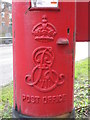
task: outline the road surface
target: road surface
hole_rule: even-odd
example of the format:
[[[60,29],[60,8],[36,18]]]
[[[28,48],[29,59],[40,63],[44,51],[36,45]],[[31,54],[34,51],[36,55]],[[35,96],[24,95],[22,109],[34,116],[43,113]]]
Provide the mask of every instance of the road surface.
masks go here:
[[[0,86],[3,86],[9,84],[13,79],[13,51],[12,53],[13,49],[12,51],[12,45],[0,45]]]
[[[75,61],[79,61],[84,59],[88,57],[90,57],[90,51],[89,53],[90,47],[90,41],[89,43],[87,42],[77,42],[76,45],[76,50]]]
[[[0,86],[4,86],[10,83],[13,79],[13,58],[12,45],[0,45]],[[76,61],[78,61],[82,59],[84,59],[88,57],[88,50],[89,52],[88,47],[88,43],[86,42],[82,43],[77,43],[76,46]],[[89,56],[90,58],[90,53]]]

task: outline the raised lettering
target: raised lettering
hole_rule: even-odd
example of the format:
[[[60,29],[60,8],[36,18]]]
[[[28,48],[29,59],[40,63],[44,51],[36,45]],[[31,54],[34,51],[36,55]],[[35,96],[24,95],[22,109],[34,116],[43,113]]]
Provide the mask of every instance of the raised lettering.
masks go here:
[[[43,98],[43,103],[46,104],[47,102],[47,97],[45,95]]]
[[[23,96],[23,101],[27,100],[26,99],[26,98],[25,94],[21,95]]]

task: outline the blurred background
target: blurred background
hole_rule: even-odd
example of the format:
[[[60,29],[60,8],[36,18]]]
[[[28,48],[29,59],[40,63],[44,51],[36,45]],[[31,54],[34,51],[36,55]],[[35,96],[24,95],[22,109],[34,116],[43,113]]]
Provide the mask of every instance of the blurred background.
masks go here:
[[[7,0],[4,0],[0,1],[0,86],[6,85],[10,83],[13,79],[13,58],[12,43],[12,1]]]
[[[0,37],[11,37],[12,35],[12,4],[11,3],[2,1],[1,5],[0,6]]]

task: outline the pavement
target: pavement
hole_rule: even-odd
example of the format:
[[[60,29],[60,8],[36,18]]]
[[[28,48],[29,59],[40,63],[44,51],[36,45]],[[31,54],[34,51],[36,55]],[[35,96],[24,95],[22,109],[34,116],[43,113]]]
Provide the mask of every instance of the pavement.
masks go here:
[[[11,81],[12,83],[13,77],[13,51],[12,44],[8,44],[10,45],[0,45],[0,86],[4,86],[10,83]],[[90,46],[90,42],[89,44],[86,42],[82,42],[80,43],[76,43],[76,54],[75,61],[79,61],[88,57],[89,56],[90,58],[90,54],[88,53],[89,49],[88,47]]]
[[[10,45],[0,45],[0,86],[4,86],[10,83],[13,79],[13,55],[12,44],[8,44]]]
[[[90,57],[90,51],[89,53],[90,46],[90,42],[77,42],[76,45],[76,50],[75,57],[75,61],[79,61],[84,59]]]

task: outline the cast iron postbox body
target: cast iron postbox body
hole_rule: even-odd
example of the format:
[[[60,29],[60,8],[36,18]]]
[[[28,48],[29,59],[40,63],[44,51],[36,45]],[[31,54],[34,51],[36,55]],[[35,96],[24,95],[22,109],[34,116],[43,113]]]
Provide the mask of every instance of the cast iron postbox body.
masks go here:
[[[90,41],[90,4],[89,0],[85,0],[88,2],[84,2],[80,1],[82,2],[77,2],[76,5],[76,42],[86,42]]]
[[[75,41],[75,2],[59,2],[57,7],[30,7],[31,4],[24,2],[13,2],[13,48],[14,56],[13,54],[14,80],[14,109],[19,113],[27,116],[38,117],[52,117],[59,116],[63,114],[71,112],[73,109],[73,97],[74,73]]]

